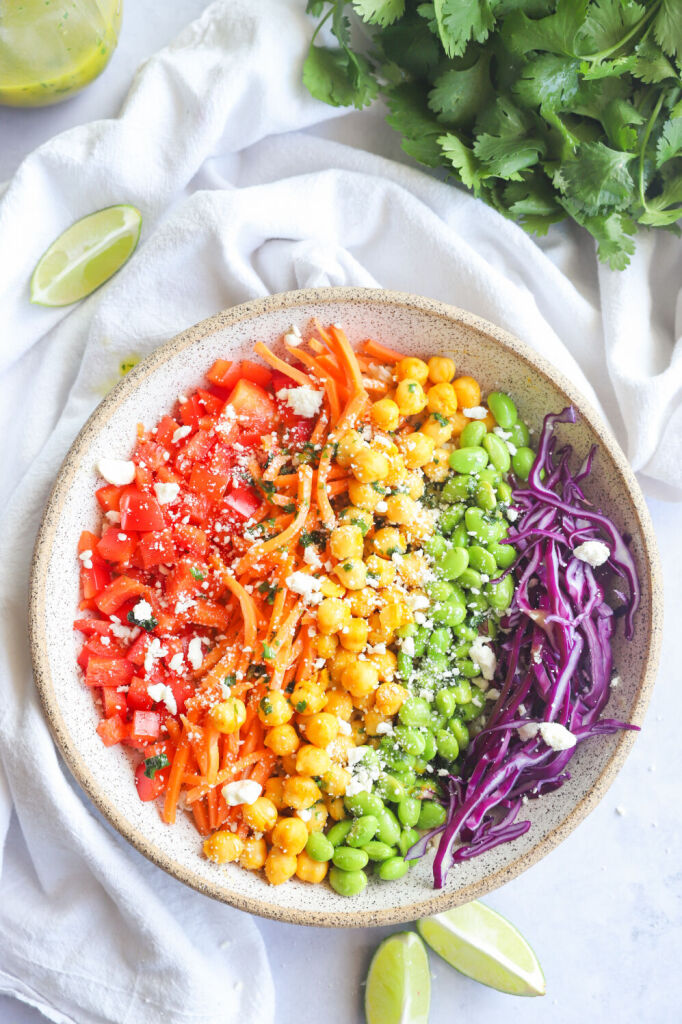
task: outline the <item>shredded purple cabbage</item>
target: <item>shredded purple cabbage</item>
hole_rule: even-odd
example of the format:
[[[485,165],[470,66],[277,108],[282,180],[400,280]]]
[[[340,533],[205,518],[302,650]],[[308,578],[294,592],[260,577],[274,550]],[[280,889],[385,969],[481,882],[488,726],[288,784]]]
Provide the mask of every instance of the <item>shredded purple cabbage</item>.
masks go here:
[[[626,638],[630,639],[641,595],[635,565],[626,540],[610,519],[592,506],[580,486],[591,470],[596,449],[592,449],[577,473],[570,472],[571,446],[556,451],[555,423],[577,421],[572,406],[544,418],[537,455],[526,487],[515,490],[512,497],[519,516],[506,539],[520,552],[514,567],[517,585],[512,605],[501,623],[495,686],[501,691],[484,728],[468,746],[461,776],[447,778],[447,823],[423,835],[407,854],[410,859],[424,855],[431,840],[440,835],[433,871],[435,888],[442,888],[450,867],[519,837],[530,828],[530,822],[516,820],[525,802],[560,787],[570,776],[566,768],[578,746],[559,751],[548,745],[539,733],[524,741],[517,730],[528,723],[556,722],[568,729],[579,743],[591,737],[637,727],[600,716],[608,701],[612,674],[611,640],[617,615],[623,614]],[[588,540],[602,540],[610,549],[609,561],[597,569],[573,556],[573,549]],[[622,606],[615,613],[605,599],[604,586],[614,573],[624,580],[628,592],[618,591]]]

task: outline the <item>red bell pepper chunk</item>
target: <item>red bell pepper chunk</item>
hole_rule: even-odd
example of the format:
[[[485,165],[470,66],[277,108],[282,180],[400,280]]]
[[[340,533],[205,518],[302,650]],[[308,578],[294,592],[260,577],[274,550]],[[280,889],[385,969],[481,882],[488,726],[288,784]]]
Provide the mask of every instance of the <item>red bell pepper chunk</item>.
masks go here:
[[[110,583],[105,588],[96,598],[96,604],[100,611],[107,615],[115,613],[123,603],[137,596],[148,596],[148,587],[135,578],[123,575],[117,577]]]
[[[189,516],[190,521],[197,525],[202,525],[208,517],[211,507],[211,503],[207,495],[203,494],[199,494],[192,491],[186,491],[183,495],[179,508],[179,517],[182,519]]]
[[[230,471],[219,473],[204,465],[195,465],[192,470],[189,481],[190,488],[196,493],[204,496],[213,502],[220,501],[233,476]]]
[[[160,713],[153,711],[134,711],[130,726],[129,739],[134,743],[147,743],[157,740],[160,732],[161,718]]]
[[[148,711],[152,709],[153,701],[147,691],[148,681],[134,675],[131,679],[127,695],[127,705],[133,711]]]
[[[264,365],[248,360],[243,360],[240,367],[241,373],[241,377],[258,385],[262,388],[267,388],[270,384],[273,376],[271,371]]]
[[[100,556],[107,561],[117,563],[129,562],[134,552],[137,544],[137,535],[123,532],[120,527],[110,527],[103,535],[97,545],[97,551]]]
[[[178,679],[169,678],[168,683],[173,692],[176,701],[178,714],[184,713],[186,702],[195,693],[194,686],[187,680],[178,678]]]
[[[105,620],[97,618],[83,618],[74,621],[73,628],[86,635],[92,635],[94,634],[108,636],[110,631],[110,623]]]
[[[175,526],[173,531],[176,548],[187,552],[189,555],[201,558],[205,555],[208,545],[208,538],[204,530],[190,524],[179,523]]]
[[[91,656],[88,661],[86,670],[85,681],[88,686],[115,687],[128,684],[133,674],[134,668],[132,663],[124,658],[111,658],[96,656]]]
[[[205,376],[213,384],[225,388],[233,387],[239,376],[239,364],[236,364],[229,360],[217,359]]]
[[[196,395],[193,395],[185,401],[179,403],[179,407],[180,417],[184,425],[190,426],[194,429],[199,428],[200,421],[204,414],[204,411]]]
[[[251,487],[243,486],[235,486],[224,496],[224,505],[239,516],[242,520],[246,520],[250,518],[260,509],[262,502],[260,497],[256,491]]]
[[[122,489],[121,487],[107,484],[100,488],[95,493],[96,497],[101,507],[105,512],[110,511],[118,511]]]
[[[164,448],[168,449],[172,443],[172,439],[176,431],[181,425],[171,417],[166,415],[160,421],[157,427],[154,436],[156,442]]]
[[[103,687],[101,692],[104,714],[107,719],[117,715],[125,717],[127,710],[127,702],[125,693],[121,692],[111,687]]]
[[[98,734],[106,746],[112,746],[118,744],[127,738],[128,730],[128,726],[121,716],[114,716],[110,718],[100,720],[96,728]]]
[[[81,585],[84,598],[87,600],[97,597],[111,581],[111,574],[108,568],[102,560],[95,561],[93,557],[91,568],[82,567],[80,575]]]
[[[245,379],[240,379],[235,386],[228,400],[228,404],[234,411],[239,425],[261,434],[272,430],[276,415],[276,407],[274,401],[266,391],[257,384]]]
[[[89,660],[93,657],[98,657],[108,659],[122,657],[123,653],[117,644],[105,644],[101,635],[92,634],[83,646],[77,660],[80,667],[86,671]]]
[[[121,521],[121,527],[124,532],[129,530],[141,532],[159,531],[165,529],[165,523],[160,505],[154,497],[139,491],[130,491],[122,497],[120,505]]]
[[[138,794],[141,801],[146,802],[152,801],[158,798],[164,790],[167,784],[169,772],[169,768],[159,769],[154,772],[154,777],[150,778],[146,773],[147,768],[146,763],[147,759],[156,755],[151,753],[152,747],[145,748],[145,758],[137,767],[135,773],[135,782]]]
[[[223,406],[224,401],[209,391],[198,389],[196,396],[199,403],[204,411],[204,415],[215,416],[219,414]]]
[[[170,528],[157,533],[144,534],[139,543],[137,550],[143,565],[146,570],[158,564],[169,564],[174,562],[176,555],[175,546]]]

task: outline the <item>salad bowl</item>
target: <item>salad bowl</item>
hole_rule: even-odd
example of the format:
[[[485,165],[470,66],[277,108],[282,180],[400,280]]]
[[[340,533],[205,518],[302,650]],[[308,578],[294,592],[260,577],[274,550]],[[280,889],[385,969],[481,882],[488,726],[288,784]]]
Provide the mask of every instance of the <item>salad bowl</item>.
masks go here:
[[[162,822],[155,803],[139,801],[127,752],[120,746],[104,747],[95,729],[99,717],[77,668],[78,641],[72,629],[79,602],[79,564],[75,553],[82,530],[96,530],[100,515],[94,495],[94,468],[102,459],[123,458],[133,447],[137,423],[156,423],[181,393],[196,386],[214,360],[248,357],[257,339],[277,348],[279,338],[293,326],[304,331],[311,320],[342,324],[352,344],[370,337],[407,354],[426,358],[433,353],[450,356],[462,371],[476,374],[485,392],[502,389],[513,394],[528,425],[537,435],[545,415],[573,405],[578,423],[556,427],[559,442],[570,440],[579,459],[595,444],[598,450],[586,491],[588,499],[610,516],[628,541],[640,581],[641,597],[630,641],[619,626],[612,641],[614,664],[621,683],[613,690],[605,714],[634,726],[641,726],[655,679],[662,621],[661,577],[653,532],[644,499],[626,459],[607,427],[574,385],[519,339],[470,313],[422,297],[372,289],[330,288],[292,292],[255,300],[217,314],[168,341],[127,374],[98,407],[77,436],[58,474],[37,538],[32,571],[30,602],[31,643],[35,677],[50,729],[68,767],[89,798],[126,840],[161,868],[202,893],[246,911],[292,923],[328,926],[370,926],[413,920],[480,897],[525,871],[563,840],[601,800],[622,765],[638,733],[632,729],[581,743],[571,762],[571,776],[560,789],[530,802],[523,810],[532,827],[521,837],[453,867],[443,888],[433,889],[431,854],[424,857],[401,879],[390,884],[370,883],[360,895],[347,899],[329,888],[292,879],[287,885],[269,886],[264,879],[233,864],[218,865],[203,857],[193,824],[182,814],[172,828]]]

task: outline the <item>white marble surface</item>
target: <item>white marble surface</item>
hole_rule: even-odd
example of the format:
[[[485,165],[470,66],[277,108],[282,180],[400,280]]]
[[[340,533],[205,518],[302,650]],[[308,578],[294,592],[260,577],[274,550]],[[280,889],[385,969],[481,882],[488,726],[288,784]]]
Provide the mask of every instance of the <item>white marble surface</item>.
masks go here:
[[[666,630],[661,672],[645,727],[625,767],[600,806],[564,844],[526,874],[492,895],[487,902],[517,923],[535,949],[547,976],[547,996],[540,1000],[517,1000],[472,984],[433,956],[432,1024],[445,1024],[465,1013],[468,1024],[530,1024],[617,1021],[621,1024],[674,1024],[682,1019],[682,974],[678,963],[682,946],[681,789],[679,781],[679,735],[682,707],[676,625],[682,614],[677,558],[681,556],[679,507],[651,501],[666,578]],[[277,1024],[306,1024],[315,1020],[330,1024],[358,1024],[362,1019],[362,985],[373,948],[392,929],[322,930],[262,922],[261,927],[270,955],[278,1001]],[[86,120],[115,115],[137,64],[175,35],[181,26],[203,7],[201,0],[175,0],[161,5],[155,0],[137,0],[127,6],[122,42],[107,72],[82,95],[54,109],[21,112],[0,108],[0,182],[11,175],[24,155],[53,134]],[[0,996],[0,1024],[37,1024],[44,1019],[37,1011]]]

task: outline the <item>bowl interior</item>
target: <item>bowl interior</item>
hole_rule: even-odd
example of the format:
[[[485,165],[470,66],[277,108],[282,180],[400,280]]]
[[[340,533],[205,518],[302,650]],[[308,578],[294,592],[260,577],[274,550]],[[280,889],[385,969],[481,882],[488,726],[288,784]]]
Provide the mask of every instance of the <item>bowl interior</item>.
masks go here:
[[[523,837],[451,870],[446,889],[434,892],[429,856],[398,883],[370,882],[364,894],[349,901],[324,885],[310,886],[295,880],[273,889],[261,877],[233,866],[219,867],[202,858],[198,834],[184,814],[173,828],[163,824],[154,805],[139,802],[127,754],[121,748],[105,748],[95,732],[97,712],[75,666],[79,640],[72,629],[79,597],[76,546],[81,530],[97,528],[100,518],[95,498],[95,464],[101,457],[129,457],[139,420],[150,426],[169,410],[178,395],[198,385],[215,357],[234,359],[249,355],[256,339],[273,344],[293,324],[305,330],[311,317],[342,324],[353,343],[371,336],[406,353],[424,356],[435,353],[452,355],[459,371],[474,374],[485,391],[500,388],[514,395],[524,420],[537,432],[544,414],[572,401],[581,414],[578,425],[560,428],[560,439],[569,439],[579,458],[595,443],[601,446],[587,495],[613,517],[621,530],[630,535],[642,585],[642,601],[633,642],[624,641],[620,627],[614,645],[615,664],[622,681],[610,700],[608,716],[641,722],[653,681],[660,618],[654,581],[656,558],[646,507],[622,453],[586,402],[539,357],[510,335],[464,312],[416,297],[354,289],[330,289],[275,296],[232,309],[190,329],[157,350],[116,387],[86,424],[65,460],[47,509],[36,548],[31,595],[32,640],[36,677],[53,733],[72,772],[102,812],[125,837],[160,866],[201,891],[249,911],[298,923],[333,925],[366,925],[413,919],[480,896],[527,868],[566,836],[604,794],[634,739],[631,732],[582,743],[571,764],[571,778],[561,790],[528,804],[526,810],[533,826]]]

